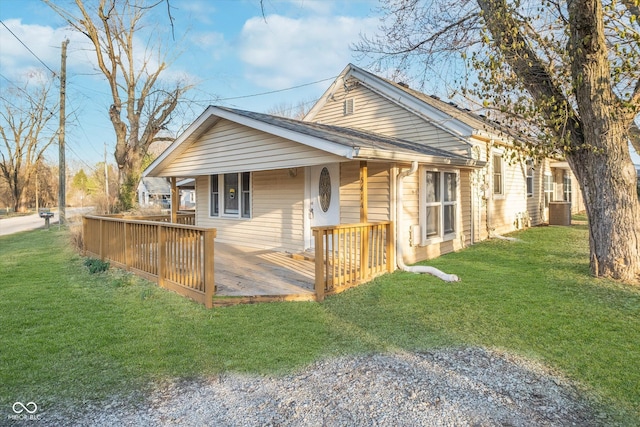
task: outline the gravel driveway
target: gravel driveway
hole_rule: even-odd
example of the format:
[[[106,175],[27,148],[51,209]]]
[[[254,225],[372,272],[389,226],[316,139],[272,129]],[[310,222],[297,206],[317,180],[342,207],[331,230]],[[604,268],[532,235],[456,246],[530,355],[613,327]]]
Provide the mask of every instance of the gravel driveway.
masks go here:
[[[294,374],[282,377],[267,377],[232,374],[225,374],[197,381],[180,381],[158,385],[142,404],[132,405],[116,399],[99,407],[85,408],[81,415],[43,414],[43,425],[142,426],[586,426],[607,425],[605,415],[596,413],[582,400],[572,384],[539,365],[513,356],[477,348],[433,351],[424,353],[398,353],[336,358],[315,363]]]

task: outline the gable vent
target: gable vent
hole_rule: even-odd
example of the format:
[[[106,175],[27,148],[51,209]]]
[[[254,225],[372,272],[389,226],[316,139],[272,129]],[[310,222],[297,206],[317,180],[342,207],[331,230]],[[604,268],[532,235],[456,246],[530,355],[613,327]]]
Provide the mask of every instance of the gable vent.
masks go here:
[[[354,114],[355,109],[355,105],[354,98],[349,98],[344,100],[344,115],[349,115]]]

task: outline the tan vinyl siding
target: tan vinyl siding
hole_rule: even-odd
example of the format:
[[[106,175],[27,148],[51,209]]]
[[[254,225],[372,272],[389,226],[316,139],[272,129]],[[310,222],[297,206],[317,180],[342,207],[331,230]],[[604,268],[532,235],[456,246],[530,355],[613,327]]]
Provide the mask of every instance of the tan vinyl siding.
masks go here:
[[[408,140],[457,153],[458,154],[467,154],[469,146],[449,133],[438,128],[419,116],[359,84],[346,93],[341,86],[334,95],[315,116],[313,121],[333,125],[363,129],[372,132]],[[344,115],[344,100],[354,98],[354,114]]]
[[[220,120],[189,147],[163,171],[163,176],[188,176],[207,175],[213,173],[221,173],[260,170],[271,170],[296,166],[303,166],[340,161],[345,159],[326,152],[276,136],[272,135],[225,120]]]
[[[516,219],[518,215],[527,211],[526,184],[524,174],[524,164],[519,162],[510,165],[507,155],[504,155],[502,163],[503,171],[503,195],[497,195],[492,193],[493,201],[493,210],[491,214],[491,226],[497,234],[508,233],[516,229]],[[493,182],[491,181],[491,191],[493,191]],[[489,175],[491,180],[493,179],[493,175]]]
[[[391,165],[386,163],[374,163],[370,162],[368,166],[368,218],[369,222],[387,221],[391,219],[390,211],[391,207],[391,192],[390,171]]]
[[[464,243],[465,246],[472,244],[472,225],[471,199],[472,195],[471,184],[471,170],[461,170],[459,175],[460,197],[460,203],[459,210],[461,217],[460,223],[462,228],[461,233],[461,239]]]
[[[389,175],[390,164],[386,163],[378,163],[368,162],[368,222],[388,221],[390,218],[390,184]],[[340,220],[342,224],[356,223],[360,223],[360,162],[341,163],[340,182]]]
[[[342,163],[340,169],[340,224],[351,224],[360,222],[360,195],[359,172],[359,162],[350,162],[346,163]]]
[[[544,178],[545,172],[550,171],[549,165],[548,161],[543,159],[535,164],[534,177],[534,187],[533,196],[527,198],[527,209],[530,219],[531,226],[541,225],[544,221],[543,215],[544,211]]]
[[[210,176],[201,176],[196,179],[197,207],[197,225],[217,228],[217,240],[222,242],[263,249],[270,249],[291,252],[296,252],[304,250],[303,227],[304,173],[303,169],[298,169],[297,176],[291,177],[286,170],[262,171],[252,173],[252,218],[248,219],[230,218],[218,218],[209,216],[210,190],[209,184]]]

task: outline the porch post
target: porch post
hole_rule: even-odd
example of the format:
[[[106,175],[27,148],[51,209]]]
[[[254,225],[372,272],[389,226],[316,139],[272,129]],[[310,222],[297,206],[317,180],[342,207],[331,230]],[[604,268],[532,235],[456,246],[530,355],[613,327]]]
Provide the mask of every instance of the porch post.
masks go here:
[[[180,202],[177,187],[177,182],[176,177],[171,177],[171,223],[177,223],[177,213]]]
[[[315,243],[315,284],[316,302],[323,302],[325,295],[325,285],[326,281],[324,273],[324,267],[325,263],[324,256],[323,237],[325,233],[316,228],[312,230]]]
[[[361,161],[360,164],[360,223],[364,223],[368,222],[368,166],[367,161]]]

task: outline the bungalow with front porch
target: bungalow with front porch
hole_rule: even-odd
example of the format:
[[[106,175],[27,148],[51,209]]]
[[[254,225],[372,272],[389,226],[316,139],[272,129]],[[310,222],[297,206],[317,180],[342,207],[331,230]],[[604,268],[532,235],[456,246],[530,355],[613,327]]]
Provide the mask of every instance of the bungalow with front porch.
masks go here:
[[[524,156],[507,156],[513,141],[500,124],[441,100],[379,77],[349,63],[302,121],[222,107],[210,107],[145,171],[144,175],[196,179],[196,225],[217,228],[218,241],[251,247],[296,253],[314,248],[312,228],[322,226],[387,221],[396,223],[393,240],[400,244],[405,262],[412,263],[438,256],[492,236],[549,221],[549,203],[555,200],[571,201],[573,210],[580,210],[582,203],[577,183],[565,163],[551,160],[535,161]],[[402,194],[397,193],[399,176],[403,179]]]

